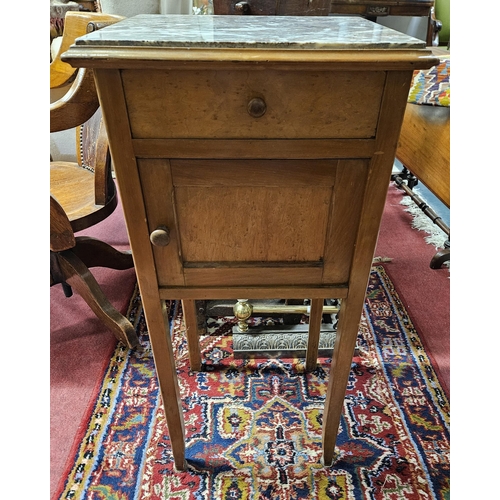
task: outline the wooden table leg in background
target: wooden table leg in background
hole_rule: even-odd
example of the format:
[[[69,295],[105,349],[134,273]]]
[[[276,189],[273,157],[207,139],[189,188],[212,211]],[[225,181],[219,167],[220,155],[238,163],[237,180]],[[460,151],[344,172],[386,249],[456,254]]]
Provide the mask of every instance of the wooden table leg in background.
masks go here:
[[[305,368],[306,372],[311,372],[316,368],[317,364],[322,316],[324,299],[313,299],[311,302],[311,307],[309,321],[309,329],[307,346]]]
[[[201,354],[199,342],[198,322],[198,318],[196,306],[196,301],[191,299],[182,299],[183,316],[186,333],[190,363],[191,371],[199,371],[202,369]]]

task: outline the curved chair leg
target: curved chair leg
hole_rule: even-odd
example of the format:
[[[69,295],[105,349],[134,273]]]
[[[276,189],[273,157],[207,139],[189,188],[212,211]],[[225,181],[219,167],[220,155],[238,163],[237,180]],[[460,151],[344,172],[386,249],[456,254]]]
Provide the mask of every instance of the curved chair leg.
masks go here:
[[[74,254],[72,250],[68,250],[57,254],[58,265],[65,282],[77,291],[97,316],[113,332],[117,339],[125,344],[130,348],[139,347],[139,340],[132,324],[121,314],[116,310],[105,296],[96,280],[87,267],[78,256]]]
[[[436,253],[431,260],[430,264],[430,268],[435,269],[439,269],[445,262],[450,261],[450,242],[448,239],[444,244],[444,248]]]
[[[130,269],[134,266],[132,255],[130,251],[120,251],[108,244],[100,240],[91,237],[83,236],[79,236],[75,238],[77,244],[72,249],[73,253],[78,256],[87,267],[103,267],[120,270]]]
[[[450,261],[450,248],[446,248],[442,250],[441,250],[435,254],[431,260],[430,267],[433,269],[439,269],[445,262]]]

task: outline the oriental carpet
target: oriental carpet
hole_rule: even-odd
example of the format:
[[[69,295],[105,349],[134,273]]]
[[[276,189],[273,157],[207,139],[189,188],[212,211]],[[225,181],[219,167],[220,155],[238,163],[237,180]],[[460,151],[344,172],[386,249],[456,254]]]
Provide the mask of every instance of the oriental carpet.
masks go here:
[[[200,337],[206,371],[190,373],[180,303],[169,304],[172,342],[175,351],[186,430],[186,456],[189,468],[183,472],[175,471],[139,294],[132,298],[129,316],[137,326],[143,350],[136,353],[119,344],[113,354],[86,428],[83,432],[73,463],[58,491],[59,499],[112,499],[116,500],[149,499],[193,500],[232,499],[338,499],[448,499],[450,490],[449,433],[449,403],[435,373],[421,340],[383,267],[375,265],[372,270],[338,438],[338,458],[332,467],[324,467],[321,462],[321,423],[331,358],[320,358],[315,372],[303,373],[303,359],[243,360],[232,357],[231,318],[211,318],[209,334]]]

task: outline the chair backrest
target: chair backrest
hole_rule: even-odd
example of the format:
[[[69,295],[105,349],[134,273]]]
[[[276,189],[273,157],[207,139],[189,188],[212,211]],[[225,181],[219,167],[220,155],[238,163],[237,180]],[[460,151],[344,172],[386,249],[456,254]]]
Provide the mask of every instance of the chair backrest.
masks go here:
[[[57,132],[74,129],[76,134],[76,163],[81,167],[94,172],[94,204],[96,208],[108,206],[112,212],[111,202],[116,205],[116,190],[111,173],[111,160],[107,135],[102,116],[92,70],[81,68],[76,70],[73,82],[65,94],[50,105],[50,132]],[[98,28],[121,20],[124,17],[94,12],[70,12],[65,15],[65,40],[51,65],[51,76],[54,69],[59,76],[63,73],[57,63],[65,48],[69,47],[77,37],[86,33],[89,23]],[[66,201],[77,194],[66,190],[58,190],[59,200],[51,198],[51,228],[53,217],[56,225],[51,233],[51,243],[55,234],[69,223],[62,207],[66,207]],[[51,163],[51,178],[63,186],[59,172],[66,171],[60,162]],[[74,231],[78,224],[89,224],[94,220],[92,212],[77,218],[70,218]],[[63,238],[56,246],[71,244]]]
[[[77,162],[84,168],[94,171],[94,177],[95,205],[105,205],[110,197],[115,195],[115,185],[111,173],[111,160],[108,137],[102,117],[101,108],[98,108],[94,115],[83,124],[76,129]]]
[[[75,39],[86,34],[88,24],[96,19],[95,15],[103,15],[93,12],[86,12],[68,11],[64,18],[64,29],[61,42],[56,54],[50,64],[50,88],[52,89],[67,85],[76,72],[76,69],[61,60],[61,54],[67,51],[70,45],[74,43]],[[109,17],[108,14],[103,16]]]
[[[59,99],[50,105],[50,132],[56,132],[70,129],[80,125],[90,118],[97,110],[99,103],[92,70],[84,68],[76,69],[61,60],[61,56],[77,38],[86,34],[90,23],[94,26],[110,24],[122,20],[122,16],[113,15],[95,12],[82,12],[70,11],[66,13],[61,46],[50,65],[50,88],[52,89],[72,83],[68,91]]]

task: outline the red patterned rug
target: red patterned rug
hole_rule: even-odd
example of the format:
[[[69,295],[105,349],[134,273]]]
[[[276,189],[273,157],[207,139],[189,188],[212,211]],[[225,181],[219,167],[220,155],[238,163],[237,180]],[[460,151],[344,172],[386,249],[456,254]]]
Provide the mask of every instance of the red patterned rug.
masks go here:
[[[303,359],[243,360],[232,357],[231,320],[219,318],[212,321],[209,334],[200,338],[206,370],[198,373],[190,372],[180,306],[171,302],[171,332],[177,363],[186,428],[186,456],[189,466],[186,472],[175,472],[162,406],[159,402],[157,381],[139,295],[134,295],[129,313],[139,332],[144,352],[130,352],[119,344],[111,360],[93,411],[67,476],[60,487],[59,499],[173,499],[177,500],[200,499],[339,499],[448,499],[450,490],[449,435],[449,405],[417,333],[382,266],[375,266],[372,271],[345,403],[338,442],[338,458],[332,467],[321,465],[321,422],[331,359],[321,358],[314,373],[303,373]]]

